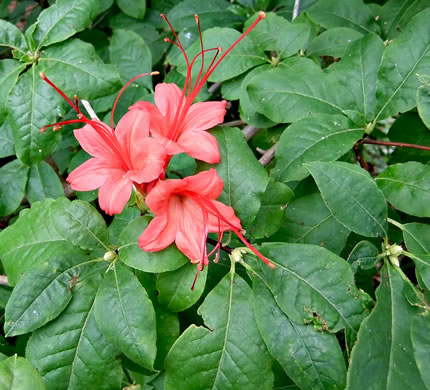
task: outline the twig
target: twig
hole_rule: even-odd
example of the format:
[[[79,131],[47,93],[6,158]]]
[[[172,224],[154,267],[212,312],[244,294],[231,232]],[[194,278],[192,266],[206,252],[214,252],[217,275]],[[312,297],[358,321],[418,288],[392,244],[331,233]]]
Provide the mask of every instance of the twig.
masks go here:
[[[260,163],[264,166],[266,166],[273,160],[279,141],[272,146],[272,147],[267,150],[259,160]]]
[[[208,89],[208,91],[211,95],[212,94],[221,86],[221,82],[215,82],[215,83],[211,85]]]
[[[222,250],[229,254],[231,254],[233,251],[233,249],[227,246],[222,246],[221,244],[220,249]],[[218,243],[217,241],[208,237],[207,238],[207,242],[211,244],[212,245],[216,246]]]
[[[4,275],[0,275],[0,285],[7,286],[8,286],[8,277]]]
[[[266,150],[261,148],[257,146],[256,149],[256,150],[258,153],[263,155],[266,151]]]
[[[425,146],[414,144],[405,143],[399,142],[394,142],[375,140],[363,139],[359,141],[358,140],[357,144],[371,144],[388,146],[403,147],[412,148],[422,150],[430,151],[430,147],[429,146]]]
[[[236,121],[226,122],[224,123],[219,126],[226,127],[231,127],[243,125],[246,123],[242,120],[234,120]]]
[[[99,120],[99,119],[97,115],[91,106],[89,102],[85,100],[81,100],[82,103],[88,113],[92,119],[96,119]]]
[[[249,140],[262,129],[251,125],[249,125],[244,128],[243,129],[242,131],[247,141]]]
[[[356,143],[353,148],[358,162],[359,162],[360,166],[367,171],[369,171],[370,167],[368,163],[364,160],[359,149],[359,145],[360,144]]]
[[[292,20],[293,20],[298,16],[299,12],[300,4],[300,0],[295,0],[293,11]]]

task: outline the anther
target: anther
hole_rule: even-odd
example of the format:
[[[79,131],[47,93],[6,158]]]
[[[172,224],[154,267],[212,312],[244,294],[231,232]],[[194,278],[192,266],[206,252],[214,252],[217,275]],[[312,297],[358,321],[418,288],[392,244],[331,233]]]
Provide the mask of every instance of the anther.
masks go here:
[[[265,19],[266,17],[266,13],[262,11],[260,11],[259,14],[260,19]]]
[[[199,17],[196,13],[194,16],[196,23],[197,24],[199,24]]]
[[[39,75],[41,79],[46,80],[46,76],[44,72],[40,72]]]
[[[161,73],[158,71],[154,71],[150,73],[150,77],[151,76],[159,75]]]
[[[61,130],[62,126],[53,126],[53,131],[57,131]]]

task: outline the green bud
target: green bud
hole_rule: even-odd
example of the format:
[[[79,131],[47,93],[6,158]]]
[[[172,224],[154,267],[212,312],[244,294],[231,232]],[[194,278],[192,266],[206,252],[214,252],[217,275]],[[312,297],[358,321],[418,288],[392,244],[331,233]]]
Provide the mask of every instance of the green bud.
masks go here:
[[[117,256],[116,252],[112,250],[111,250],[107,252],[106,252],[103,257],[103,260],[107,262],[114,262],[112,261],[116,260]]]

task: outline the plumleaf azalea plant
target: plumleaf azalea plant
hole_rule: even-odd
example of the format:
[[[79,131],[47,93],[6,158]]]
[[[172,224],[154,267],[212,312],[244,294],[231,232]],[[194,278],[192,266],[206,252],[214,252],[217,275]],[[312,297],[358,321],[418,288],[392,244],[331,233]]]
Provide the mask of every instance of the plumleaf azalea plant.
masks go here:
[[[430,384],[430,2],[416,0],[210,0],[90,0],[24,1],[4,0],[0,6],[0,390],[162,390],[247,389],[354,390],[427,390]]]

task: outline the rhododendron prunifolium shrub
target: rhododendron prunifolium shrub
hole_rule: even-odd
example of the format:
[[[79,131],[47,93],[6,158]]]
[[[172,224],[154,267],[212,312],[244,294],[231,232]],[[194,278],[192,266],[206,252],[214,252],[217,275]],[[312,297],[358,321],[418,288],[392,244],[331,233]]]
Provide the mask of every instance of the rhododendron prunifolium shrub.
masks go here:
[[[429,389],[430,189],[430,91],[430,3],[392,0],[359,0],[183,1],[57,0],[53,2],[7,2],[0,6],[0,269],[0,388],[43,390],[120,389],[185,390],[216,389],[384,390]]]

